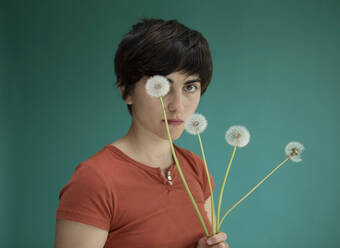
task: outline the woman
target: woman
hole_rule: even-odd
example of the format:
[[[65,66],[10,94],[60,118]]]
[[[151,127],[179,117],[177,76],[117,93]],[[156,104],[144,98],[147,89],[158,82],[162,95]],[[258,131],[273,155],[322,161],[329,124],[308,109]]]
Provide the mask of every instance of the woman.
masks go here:
[[[200,100],[200,96],[205,92],[212,76],[212,62],[208,44],[205,38],[198,32],[190,29],[175,20],[148,19],[144,18],[125,35],[119,46],[115,56],[115,69],[118,86],[132,119],[128,134],[106,146],[87,160],[78,165],[70,181],[60,191],[60,201],[57,212],[55,248],[96,247],[171,247],[182,248],[228,247],[225,233],[221,232],[207,239],[196,212],[178,173],[171,151],[159,99],[151,97],[145,90],[146,81],[152,75],[163,75],[170,81],[170,91],[163,99],[172,139],[177,140],[183,132],[185,119],[195,112]],[[210,192],[202,158],[186,149],[173,145],[184,175],[210,233],[211,225]],[[210,174],[213,185],[214,181]]]

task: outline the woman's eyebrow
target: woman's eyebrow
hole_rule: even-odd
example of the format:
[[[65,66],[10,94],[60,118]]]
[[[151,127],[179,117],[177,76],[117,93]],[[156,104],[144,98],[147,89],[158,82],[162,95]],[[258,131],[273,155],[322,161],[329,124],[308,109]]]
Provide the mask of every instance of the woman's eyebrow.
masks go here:
[[[185,84],[190,84],[196,82],[202,83],[201,82],[201,80],[199,79],[192,79],[194,80],[190,80],[184,83]],[[169,78],[166,78],[171,82],[169,83],[173,83],[173,80]]]

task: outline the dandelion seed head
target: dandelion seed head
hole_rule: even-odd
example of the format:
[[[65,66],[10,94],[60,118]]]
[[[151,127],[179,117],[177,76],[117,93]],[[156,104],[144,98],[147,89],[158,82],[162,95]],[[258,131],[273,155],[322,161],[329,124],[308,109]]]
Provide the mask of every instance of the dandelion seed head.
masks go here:
[[[154,97],[162,97],[166,95],[169,91],[170,89],[170,85],[168,80],[166,77],[158,75],[157,75],[149,77],[146,83],[145,87],[148,94]]]
[[[225,138],[228,144],[229,144],[232,146],[244,147],[245,146],[249,143],[250,139],[250,134],[248,130],[243,126],[233,125],[235,126],[232,126],[226,131]]]
[[[298,162],[302,161],[301,156],[301,155],[305,148],[304,147],[301,143],[294,141],[292,141],[287,144],[285,148],[285,152],[287,156],[291,156],[290,159],[294,162]]]
[[[205,117],[201,114],[197,113],[194,113],[185,120],[184,126],[186,131],[191,134],[196,135],[201,133],[206,129],[207,125],[207,121]]]

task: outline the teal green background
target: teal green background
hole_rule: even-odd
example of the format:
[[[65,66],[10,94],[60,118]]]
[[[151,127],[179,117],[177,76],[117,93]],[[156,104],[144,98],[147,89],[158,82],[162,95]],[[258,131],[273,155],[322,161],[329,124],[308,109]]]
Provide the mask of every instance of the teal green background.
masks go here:
[[[0,216],[0,247],[52,247],[54,242],[56,213],[59,191],[69,180],[78,164],[127,132],[131,119],[115,85],[113,57],[121,38],[141,16],[176,20],[201,32],[208,40],[212,53],[214,68],[212,81],[201,101],[197,111],[205,115],[208,121],[208,129],[202,134],[208,165],[216,183],[215,204],[232,149],[224,140],[225,131],[232,125],[245,125],[251,133],[250,143],[236,152],[223,197],[223,213],[247,192],[285,157],[284,148],[289,141],[299,141],[306,147],[302,162],[296,163],[289,161],[243,202],[231,212],[222,225],[222,231],[227,233],[230,247],[273,248],[294,247],[340,247],[340,218],[339,150],[340,42],[340,1],[272,1],[96,1],[2,1],[0,7],[1,35],[0,40],[1,122],[0,191],[1,195]],[[197,137],[184,133],[175,143],[201,155]]]

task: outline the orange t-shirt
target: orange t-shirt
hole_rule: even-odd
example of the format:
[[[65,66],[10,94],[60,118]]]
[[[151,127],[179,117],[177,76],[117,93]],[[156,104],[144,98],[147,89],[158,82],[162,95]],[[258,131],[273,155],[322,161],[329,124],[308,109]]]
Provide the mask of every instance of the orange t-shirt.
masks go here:
[[[157,248],[194,248],[201,237],[205,236],[205,232],[180,176],[175,163],[168,168],[166,175],[170,178],[165,178],[161,173],[161,169],[143,164],[133,159],[111,144],[107,144],[99,151],[88,159],[77,166],[70,180],[61,190],[59,196],[60,200],[56,214],[56,219],[66,219],[91,225],[108,231],[108,237],[104,247],[109,248]],[[197,154],[173,144],[175,151],[184,176],[203,218],[210,235],[211,225],[204,207],[205,200],[211,195],[203,161]],[[212,175],[210,174],[213,190],[215,185]]]

